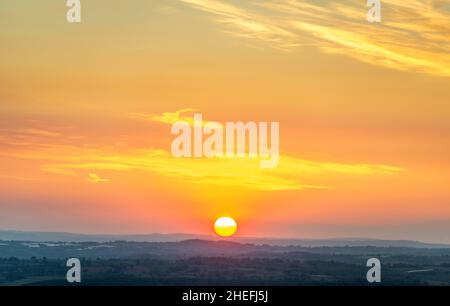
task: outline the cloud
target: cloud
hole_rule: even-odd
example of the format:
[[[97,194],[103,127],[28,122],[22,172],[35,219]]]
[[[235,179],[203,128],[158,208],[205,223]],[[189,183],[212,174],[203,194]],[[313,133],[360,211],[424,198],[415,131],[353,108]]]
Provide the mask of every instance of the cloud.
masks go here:
[[[170,124],[170,125],[175,123],[179,121],[185,121],[192,125],[194,124],[194,121],[192,116],[188,117],[189,116],[183,116],[183,114],[196,112],[198,110],[191,108],[185,108],[174,112],[164,112],[160,115],[153,115],[141,114],[140,116],[151,121],[161,123]]]
[[[18,176],[14,175],[4,174],[0,174],[0,178],[3,178],[9,180],[29,181],[36,181],[40,180],[39,178],[27,177]]]
[[[243,158],[209,158],[202,159],[174,158],[168,151],[153,149],[151,150],[140,150],[128,155],[103,155],[89,154],[81,155],[81,149],[72,153],[78,156],[74,158],[60,156],[59,161],[49,155],[48,159],[53,159],[53,163],[46,164],[41,170],[57,173],[72,172],[89,170],[128,171],[146,171],[185,182],[200,184],[210,184],[224,186],[233,186],[256,190],[290,190],[323,189],[333,188],[333,185],[320,185],[306,183],[304,177],[319,176],[325,177],[330,176],[341,176],[393,175],[405,170],[401,168],[386,165],[366,164],[351,164],[310,161],[286,155],[281,156],[279,166],[274,169],[261,169],[259,165],[260,159],[247,157]],[[89,181],[96,181],[103,180],[91,174]],[[330,184],[335,181],[329,180]]]
[[[212,15],[218,23],[222,24],[226,32],[236,36],[259,40],[279,49],[292,50],[304,45],[311,45],[326,53],[339,54],[363,62],[391,69],[424,73],[441,76],[450,76],[450,39],[450,9],[443,1],[423,0],[382,0],[382,24],[371,24],[366,21],[366,2],[353,0],[320,2],[311,0],[300,1],[288,0],[266,1],[262,2],[258,1],[238,2],[206,0],[178,0],[184,3]]]
[[[13,158],[21,160],[33,160],[40,170],[55,175],[76,177],[81,174],[88,173],[86,180],[92,183],[106,182],[110,180],[95,174],[102,171],[125,172],[147,172],[166,177],[182,182],[197,184],[207,184],[238,187],[254,190],[295,190],[336,188],[346,178],[352,177],[357,178],[376,175],[389,176],[403,172],[402,168],[388,165],[367,163],[345,163],[307,160],[288,154],[281,153],[278,167],[271,169],[260,169],[261,158],[255,157],[248,157],[184,158],[173,157],[170,152],[156,148],[146,149],[137,146],[129,147],[88,143],[88,139],[82,139],[81,144],[74,141],[69,143],[62,137],[53,138],[50,134],[43,138],[41,133],[34,133],[23,142],[17,142],[13,139],[14,145],[9,146],[0,152],[0,157]],[[174,112],[165,112],[160,115],[145,115],[146,119],[165,124],[170,124],[179,120],[183,120],[193,123],[192,116],[194,109],[187,108]],[[49,142],[48,136],[52,138]]]
[[[166,124],[171,125],[177,122],[185,122],[194,127],[194,118],[192,114],[197,113],[201,114],[201,112],[195,109],[191,108],[185,108],[174,112],[164,112],[160,115],[139,114],[139,118],[140,117],[153,122]],[[208,121],[202,118],[202,125],[209,124],[213,124],[219,127],[223,127],[223,125],[217,122],[213,121]],[[184,115],[189,114],[191,115]]]
[[[271,16],[267,16],[262,14],[256,13],[224,1],[208,0],[178,0],[196,8],[216,16],[216,20],[226,27],[226,31],[238,36],[256,39],[269,43],[272,47],[280,49],[288,49],[299,44],[295,41],[296,35],[287,29],[284,28],[272,21]]]
[[[102,178],[100,177],[96,174],[90,173],[92,174],[88,174],[88,177],[85,179],[88,181],[95,184],[102,182],[107,182],[110,180],[108,179]]]
[[[32,128],[26,128],[18,131],[22,132],[23,134],[35,136],[52,137],[56,137],[61,136],[61,134],[57,132],[40,129]]]
[[[1,145],[18,145],[35,142],[36,143],[41,143],[45,141],[53,141],[54,139],[62,136],[62,134],[56,131],[38,128],[32,127],[27,127],[23,128],[0,128],[0,135]]]

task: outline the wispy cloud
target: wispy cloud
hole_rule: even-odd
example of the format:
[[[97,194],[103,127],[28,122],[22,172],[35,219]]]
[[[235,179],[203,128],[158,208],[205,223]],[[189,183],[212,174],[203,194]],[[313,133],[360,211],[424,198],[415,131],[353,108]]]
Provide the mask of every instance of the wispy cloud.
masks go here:
[[[313,45],[324,52],[338,54],[371,64],[398,70],[418,72],[450,77],[450,10],[443,1],[427,0],[382,0],[383,23],[379,24],[369,24],[366,20],[366,2],[353,0],[319,2],[311,0],[299,1],[294,0],[250,1],[240,4],[236,2],[208,0],[178,0],[213,15],[216,20],[222,24],[228,33],[262,41],[273,47],[285,50],[291,50],[303,45]]]
[[[184,114],[191,114],[198,110],[191,108],[186,108],[173,112],[164,112],[160,115],[158,115],[140,114],[139,116],[145,119],[155,122],[169,124],[173,124],[179,121],[184,121],[189,123],[193,125],[194,121],[192,116],[187,116]]]
[[[0,145],[18,145],[35,142],[38,143],[42,142],[44,140],[52,141],[56,138],[60,137],[62,135],[57,131],[49,130],[40,128],[30,127],[26,127],[22,128],[0,128]]]
[[[26,134],[34,136],[53,137],[57,137],[61,135],[60,133],[54,131],[50,131],[41,129],[33,128],[26,128],[18,131],[21,132],[24,134]]]
[[[103,182],[107,182],[110,180],[108,179],[102,178],[97,175],[97,174],[92,173],[87,175],[89,176],[85,180],[95,184]]]
[[[180,1],[206,12],[214,15],[218,18],[216,20],[221,23],[226,27],[226,31],[242,37],[247,37],[260,40],[270,44],[274,48],[287,49],[292,47],[298,45],[295,34],[273,21],[270,16],[250,11],[244,8],[232,4],[225,1],[211,0],[180,0]]]
[[[71,174],[87,171],[115,171],[119,172],[146,171],[190,183],[209,184],[225,186],[234,186],[257,190],[296,190],[333,188],[336,181],[332,179],[327,180],[328,176],[332,177],[380,175],[393,175],[405,170],[399,167],[373,164],[353,164],[312,161],[297,158],[287,155],[281,155],[279,167],[269,170],[259,168],[259,158],[226,158],[198,159],[174,158],[168,151],[155,149],[149,150],[137,150],[128,154],[100,153],[94,150],[90,151],[72,148],[63,154],[50,151],[17,155],[23,158],[39,159],[47,162],[42,165],[42,171],[60,174]],[[319,177],[329,182],[325,185],[305,182],[305,177],[313,177]],[[98,181],[96,177],[91,176],[91,180]]]
[[[78,177],[89,173],[88,177],[83,179],[92,183],[106,182],[110,180],[97,174],[107,171],[109,176],[114,172],[122,173],[143,172],[152,173],[179,181],[189,183],[239,187],[255,190],[295,190],[335,188],[343,178],[353,177],[360,178],[375,175],[390,176],[405,171],[401,167],[369,163],[345,163],[307,160],[288,154],[281,154],[278,167],[271,169],[260,169],[260,158],[243,157],[191,158],[177,158],[172,156],[170,152],[160,149],[146,149],[142,146],[125,147],[112,145],[103,145],[83,139],[66,141],[66,137],[54,137],[62,134],[55,130],[35,133],[27,128],[21,128],[16,131],[8,130],[9,133],[27,137],[20,141],[14,137],[6,139],[8,145],[0,152],[0,158],[15,159],[22,161],[26,160],[30,161],[44,172],[60,176]],[[192,122],[193,109],[184,109],[174,112],[166,112],[159,115],[145,115],[146,119],[165,124],[169,124],[181,120]],[[9,173],[2,173],[0,168],[0,175],[9,175]]]
[[[144,114],[139,114],[138,116],[145,119],[153,122],[166,124],[171,125],[177,122],[183,122],[187,123],[192,126],[194,125],[194,113],[202,114],[200,111],[192,108],[186,108],[173,112],[164,112],[160,115]],[[202,118],[202,125],[209,124],[213,124],[219,127],[222,127],[222,124],[214,121],[209,121]]]

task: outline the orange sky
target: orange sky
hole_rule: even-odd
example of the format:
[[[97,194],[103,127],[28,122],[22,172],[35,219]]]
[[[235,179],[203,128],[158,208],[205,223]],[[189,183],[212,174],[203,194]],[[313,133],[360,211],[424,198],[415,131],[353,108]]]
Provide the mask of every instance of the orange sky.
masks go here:
[[[450,39],[450,9],[446,1],[383,1],[383,23],[370,25],[365,19],[365,3],[358,1],[245,1],[181,0],[159,1],[82,1],[82,23],[70,24],[65,21],[65,1],[30,1],[5,0],[0,5],[0,228],[9,229],[110,233],[182,232],[210,234],[215,217],[226,215],[234,216],[239,224],[238,236],[326,237],[353,236],[450,242],[445,232],[450,231]],[[207,121],[280,121],[280,165],[274,169],[260,169],[258,161],[247,159],[176,159],[170,155],[170,118],[192,118],[193,112],[185,109],[197,109]]]

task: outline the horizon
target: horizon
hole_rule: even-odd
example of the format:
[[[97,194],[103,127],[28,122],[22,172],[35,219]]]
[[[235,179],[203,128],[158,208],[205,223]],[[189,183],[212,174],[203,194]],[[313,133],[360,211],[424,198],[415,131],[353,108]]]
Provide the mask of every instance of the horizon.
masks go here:
[[[108,237],[115,238],[140,237],[142,238],[154,236],[164,236],[174,238],[178,238],[175,236],[192,236],[190,237],[178,237],[179,240],[170,240],[172,241],[153,239],[155,240],[145,240],[141,241],[131,240],[124,240],[130,242],[179,242],[192,240],[213,241],[218,242],[222,241],[229,242],[258,244],[258,241],[307,241],[316,242],[320,241],[351,242],[409,242],[434,245],[443,245],[450,246],[450,242],[430,241],[407,239],[382,238],[358,236],[348,237],[343,236],[319,237],[315,238],[301,237],[265,236],[243,236],[221,237],[212,234],[178,233],[160,233],[156,232],[150,233],[129,233],[125,234],[109,233],[88,233],[78,232],[56,231],[48,231],[4,229],[0,229],[0,240],[3,240],[1,236],[2,233],[38,234],[47,235],[58,234],[65,235],[91,237]],[[56,238],[49,240],[22,240],[12,239],[11,241],[49,242],[52,241],[57,242]],[[113,242],[117,240],[108,240],[108,242]],[[82,241],[73,240],[73,242],[80,242]]]

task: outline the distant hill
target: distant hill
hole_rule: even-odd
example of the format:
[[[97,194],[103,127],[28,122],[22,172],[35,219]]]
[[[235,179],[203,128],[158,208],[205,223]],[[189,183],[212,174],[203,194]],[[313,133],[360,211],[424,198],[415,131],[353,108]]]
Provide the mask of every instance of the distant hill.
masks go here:
[[[201,257],[268,258],[297,259],[302,258],[319,259],[323,257],[356,256],[371,256],[381,254],[388,256],[423,256],[430,258],[435,258],[440,255],[450,259],[450,248],[426,248],[371,246],[305,246],[297,245],[283,246],[275,245],[242,243],[224,240],[215,241],[196,239],[191,239],[175,242],[140,242],[126,241],[96,242],[52,242],[0,240],[0,258],[10,258],[14,257],[23,259],[38,258],[60,259],[68,257],[114,259],[112,258],[129,259],[158,259],[162,260],[173,259],[181,259]]]
[[[204,235],[204,236],[189,234],[158,234],[158,233],[143,235],[119,235],[97,234],[84,234],[60,232],[34,232],[22,231],[0,230],[0,240],[48,242],[99,242],[122,241],[149,242],[173,242],[191,239],[212,239],[213,237]]]
[[[246,244],[284,246],[290,246],[319,247],[323,246],[334,247],[357,246],[394,247],[425,248],[450,248],[450,245],[444,244],[436,244],[405,240],[385,240],[362,238],[317,239],[293,239],[271,238],[245,237],[222,239],[215,236],[188,234],[181,233],[169,234],[158,234],[158,233],[143,235],[95,235],[71,233],[59,232],[33,232],[5,230],[0,230],[0,240],[7,241],[50,242],[95,242],[99,243],[115,241],[154,242],[176,242],[195,239],[215,241],[231,241]]]
[[[298,245],[308,247],[319,247],[323,246],[334,247],[343,247],[347,246],[351,247],[362,246],[387,247],[396,247],[419,248],[450,248],[450,244],[444,244],[426,243],[417,241],[405,240],[387,240],[363,238],[347,238],[325,239],[291,239],[269,238],[238,238],[233,241],[244,243],[262,244],[283,246]]]

